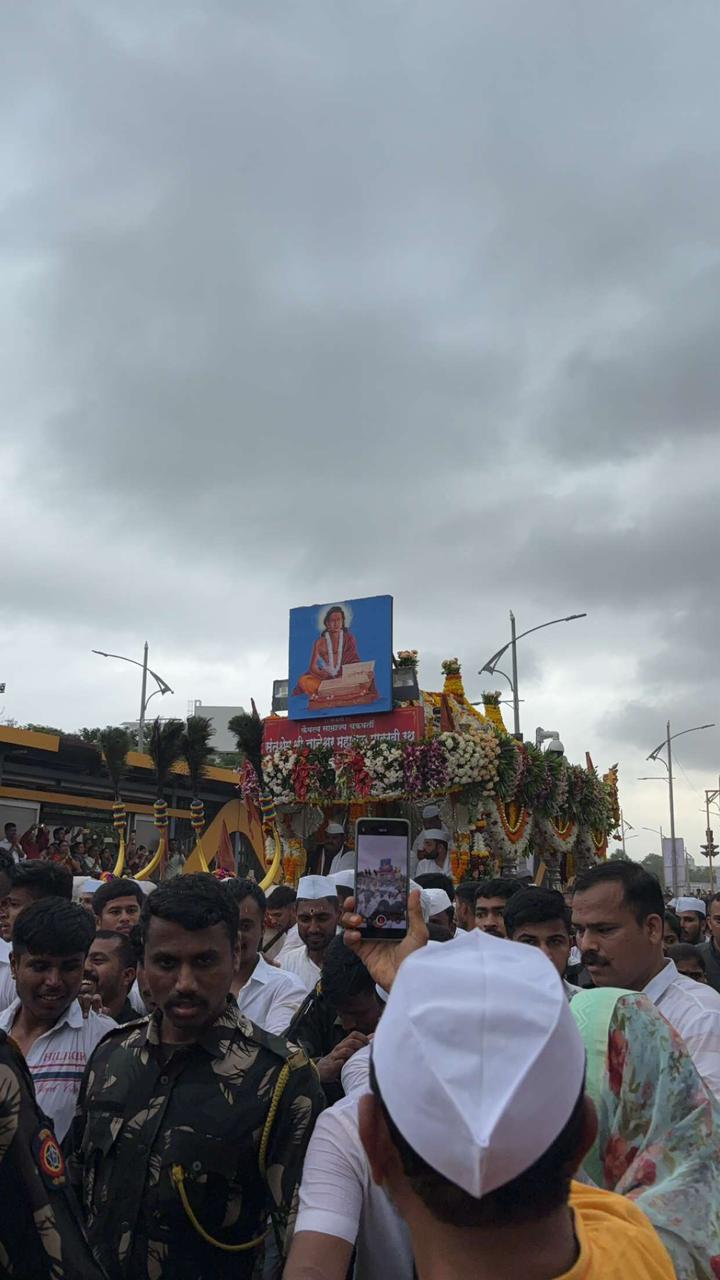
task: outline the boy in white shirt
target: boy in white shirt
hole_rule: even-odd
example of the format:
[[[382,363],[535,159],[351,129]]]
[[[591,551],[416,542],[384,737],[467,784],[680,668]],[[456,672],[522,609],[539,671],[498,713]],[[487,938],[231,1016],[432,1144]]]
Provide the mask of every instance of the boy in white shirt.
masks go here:
[[[24,1056],[33,1079],[38,1106],[53,1121],[56,1138],[61,1143],[72,1121],[86,1063],[97,1044],[117,1024],[111,1019],[91,1012],[84,1018],[77,999],[83,979],[85,960],[95,932],[94,923],[88,912],[79,905],[60,898],[44,898],[25,908],[14,922],[10,959],[18,997],[0,1015],[0,1028],[14,1039]]]

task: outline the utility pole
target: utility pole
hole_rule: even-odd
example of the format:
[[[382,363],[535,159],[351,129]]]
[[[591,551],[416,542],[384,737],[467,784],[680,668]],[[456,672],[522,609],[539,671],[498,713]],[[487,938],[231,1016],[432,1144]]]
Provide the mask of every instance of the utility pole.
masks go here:
[[[518,683],[517,650],[516,623],[515,617],[512,610],[510,611],[511,633],[512,669],[513,695],[514,723],[514,736],[516,740],[522,741],[522,737],[520,727],[520,713]]]
[[[706,842],[705,851],[707,852],[709,868],[710,889],[713,893],[715,889],[713,862],[713,858],[715,850],[714,841],[714,834],[710,824],[710,807],[711,803],[720,798],[720,778],[718,789],[714,790],[705,789],[706,811]]]
[[[139,753],[144,753],[144,733],[145,727],[146,699],[149,646],[147,640],[144,645],[144,655],[142,671],[141,700],[138,734],[138,749]]]
[[[673,783],[670,721],[667,722],[666,737],[669,797],[669,805],[671,836],[672,887],[673,893],[676,897],[679,887],[678,883],[676,859],[676,840]]]

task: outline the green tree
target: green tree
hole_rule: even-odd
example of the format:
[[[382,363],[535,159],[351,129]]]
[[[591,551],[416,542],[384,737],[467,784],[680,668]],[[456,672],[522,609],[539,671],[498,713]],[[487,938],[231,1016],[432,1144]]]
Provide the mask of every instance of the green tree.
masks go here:
[[[641,865],[658,879],[664,885],[664,871],[662,858],[657,854],[648,854],[642,861]]]

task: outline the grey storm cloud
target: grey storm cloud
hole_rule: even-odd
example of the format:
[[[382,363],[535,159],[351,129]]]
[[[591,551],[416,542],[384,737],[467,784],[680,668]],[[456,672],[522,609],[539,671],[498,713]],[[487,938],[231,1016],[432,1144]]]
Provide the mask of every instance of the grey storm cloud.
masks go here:
[[[510,2],[316,4],[38,0],[0,15],[0,153],[8,179],[0,214],[0,427],[6,483],[4,597],[9,663],[35,719],[45,718],[32,699],[61,697],[36,678],[43,652],[78,673],[79,651],[154,638],[180,686],[220,670],[236,701],[258,691],[252,682],[283,672],[288,607],[315,599],[390,591],[396,596],[396,643],[422,648],[424,683],[437,686],[440,658],[459,653],[474,697],[484,685],[477,668],[505,639],[511,605],[525,625],[587,609],[590,619],[522,643],[523,693],[538,700],[561,688],[565,716],[621,753],[655,745],[668,714],[711,719],[720,691],[716,666],[720,378],[717,74],[717,6],[652,5]],[[94,683],[62,715],[102,719]],[[709,747],[688,739],[688,767],[704,767]],[[588,662],[601,685],[587,706]]]

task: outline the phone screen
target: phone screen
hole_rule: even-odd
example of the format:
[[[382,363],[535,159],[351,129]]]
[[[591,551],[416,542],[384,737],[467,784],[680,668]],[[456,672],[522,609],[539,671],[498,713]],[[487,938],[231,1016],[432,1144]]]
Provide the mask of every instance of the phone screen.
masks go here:
[[[409,823],[403,819],[359,819],[356,828],[356,874],[355,885],[356,911],[366,921],[361,930],[365,937],[400,941],[407,933],[407,907],[409,864]]]

